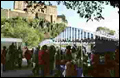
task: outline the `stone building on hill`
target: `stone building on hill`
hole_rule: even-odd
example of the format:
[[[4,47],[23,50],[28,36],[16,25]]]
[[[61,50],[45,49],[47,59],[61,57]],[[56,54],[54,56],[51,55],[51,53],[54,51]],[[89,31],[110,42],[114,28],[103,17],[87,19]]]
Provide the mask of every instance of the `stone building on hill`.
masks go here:
[[[66,20],[65,22],[63,18],[57,15],[57,6],[51,6],[38,3],[35,3],[31,5],[28,5],[27,1],[14,1],[14,9],[13,10],[9,10],[1,9],[2,10],[0,11],[4,13],[1,13],[1,17],[5,13],[7,18],[17,17],[17,16],[29,18],[39,18],[37,17],[43,18],[48,21],[52,23],[64,23],[66,26],[67,24]]]

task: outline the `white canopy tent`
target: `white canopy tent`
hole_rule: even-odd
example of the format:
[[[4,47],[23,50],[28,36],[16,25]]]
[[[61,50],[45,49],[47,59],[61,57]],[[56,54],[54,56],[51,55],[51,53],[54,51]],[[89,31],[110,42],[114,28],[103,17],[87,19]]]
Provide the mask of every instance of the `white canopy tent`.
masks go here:
[[[16,43],[17,47],[22,44],[22,39],[16,38],[1,38],[1,48],[2,50],[3,46],[6,46],[7,49],[12,43]]]
[[[38,45],[42,46],[45,45],[49,46],[54,44],[54,43],[52,39],[47,39],[43,41]]]

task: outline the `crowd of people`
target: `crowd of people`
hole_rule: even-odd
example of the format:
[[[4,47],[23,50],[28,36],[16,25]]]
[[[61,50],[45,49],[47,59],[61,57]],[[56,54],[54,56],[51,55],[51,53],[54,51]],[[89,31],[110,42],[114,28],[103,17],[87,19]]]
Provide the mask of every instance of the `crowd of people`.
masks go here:
[[[63,72],[60,71],[60,65],[65,65],[65,75],[64,77],[75,77],[77,76],[77,72],[76,68],[78,67],[82,67],[79,65],[82,64],[81,61],[83,62],[81,58],[81,46],[77,46],[71,47],[70,45],[66,47],[65,52],[59,48],[54,46],[55,45],[47,46],[48,45],[34,47],[32,50],[29,50],[26,46],[25,49],[27,50],[23,51],[21,48],[21,46],[18,47],[18,50],[17,48],[14,44],[13,42],[9,47],[7,50],[5,46],[4,46],[2,51],[1,52],[1,63],[3,66],[3,70],[4,72],[7,67],[7,65],[10,65],[8,66],[11,70],[12,68],[13,70],[16,65],[16,63],[19,68],[23,67],[22,66],[22,58],[26,58],[27,62],[27,66],[29,67],[33,67],[32,70],[32,71],[34,75],[38,75],[40,74],[43,78],[44,77],[52,75],[53,77],[53,75],[57,77],[63,77],[63,73],[62,75]],[[99,59],[96,58],[100,57],[95,54],[87,54],[88,57],[86,57],[90,62],[91,60],[90,64],[94,66],[93,67],[97,65]],[[83,57],[85,58],[86,55],[83,51]],[[117,51],[116,53],[117,55],[119,51]],[[41,73],[39,73],[39,71],[40,69]],[[118,59],[116,59],[117,61],[118,63]],[[96,61],[97,59],[97,63]]]
[[[3,71],[6,71],[6,69],[14,69],[16,65],[20,68],[21,68],[22,64],[22,58],[23,58],[21,46],[20,45],[17,50],[17,47],[13,42],[9,47],[7,50],[6,46],[3,46],[3,49],[1,51],[1,63],[3,67]]]
[[[45,45],[41,47],[40,46],[36,47],[31,50],[30,50],[26,47],[25,46],[24,50],[22,50],[20,45],[17,49],[17,47],[14,43],[12,43],[7,50],[6,46],[3,46],[3,49],[1,51],[1,63],[3,67],[3,72],[7,70],[11,70],[17,67],[21,68],[22,66],[22,60],[24,57],[27,61],[27,67],[31,67],[31,66],[33,67],[32,71],[34,74],[35,75],[39,75],[39,68],[41,71],[41,76],[46,76],[53,75],[54,73],[54,69],[57,69],[55,70],[59,72],[57,73],[55,74],[61,74],[59,70],[60,70],[60,65],[64,65],[68,62],[72,61],[74,59],[72,55],[72,51],[73,52],[77,51],[74,46],[71,50],[71,46],[67,46],[65,52],[63,52],[63,51],[59,49],[61,48],[56,48],[56,47],[52,45],[48,47],[49,46]]]
[[[60,65],[63,65],[67,63],[68,62],[72,61],[73,57],[72,58],[72,53],[71,46],[67,46],[66,49],[65,55],[63,51],[62,53],[62,50],[56,49],[55,46],[52,45],[48,47],[49,46],[45,45],[41,47],[41,50],[39,45],[38,47],[33,49],[34,50],[33,53],[33,57],[32,61],[34,65],[33,69],[33,73],[37,75],[39,74],[39,67],[41,70],[41,76],[44,76],[55,75],[54,69],[55,70],[56,68],[56,72],[57,71],[59,72],[55,74],[57,75],[59,73],[59,76],[62,76],[62,73],[60,71]]]

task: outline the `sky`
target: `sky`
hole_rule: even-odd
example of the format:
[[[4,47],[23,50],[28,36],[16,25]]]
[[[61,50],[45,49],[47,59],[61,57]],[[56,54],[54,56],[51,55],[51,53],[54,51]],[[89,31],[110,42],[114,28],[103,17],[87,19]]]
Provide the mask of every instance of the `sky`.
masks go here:
[[[65,15],[67,20],[68,20],[68,25],[74,27],[78,28],[82,28],[82,29],[94,32],[96,31],[96,28],[100,26],[107,27],[110,29],[117,31],[119,30],[119,18],[118,9],[116,8],[111,7],[113,6],[105,5],[105,9],[103,11],[102,15],[104,16],[105,20],[101,20],[100,22],[96,21],[92,21],[86,22],[86,19],[82,18],[80,18],[76,11],[69,9],[68,9],[63,5],[62,4],[58,5],[57,4],[56,2],[52,2],[54,6],[55,4],[57,7],[57,11],[58,15],[64,14]],[[14,1],[1,1],[1,7],[5,9],[13,9],[13,5]]]

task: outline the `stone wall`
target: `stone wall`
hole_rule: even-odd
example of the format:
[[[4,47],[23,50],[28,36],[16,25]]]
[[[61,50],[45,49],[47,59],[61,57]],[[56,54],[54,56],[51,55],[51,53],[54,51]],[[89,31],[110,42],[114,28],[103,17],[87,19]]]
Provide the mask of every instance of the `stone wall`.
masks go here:
[[[14,9],[19,10],[23,10],[24,9],[24,5],[26,5],[24,3],[26,2],[24,1],[14,1]]]
[[[9,18],[8,17],[8,10],[6,9],[1,9],[1,17]]]
[[[7,17],[13,18],[18,16],[28,18],[35,18],[36,17],[36,13],[38,13],[38,17],[44,18],[48,21],[54,23],[62,23],[63,22],[62,19],[57,17],[57,7],[55,6],[48,6],[48,4],[44,10],[44,12],[40,11],[42,10],[40,9],[45,7],[43,5],[42,7],[40,3],[39,5],[37,4],[33,4],[31,8],[30,6],[28,9],[28,7],[26,8],[26,6],[27,5],[26,1],[14,1],[14,10],[11,11],[10,9],[9,11],[6,9],[1,9],[1,17],[9,18]],[[26,12],[22,10],[25,9],[25,8],[28,10]],[[35,10],[34,6],[37,5],[39,6],[35,7],[37,8]]]
[[[9,10],[8,12],[8,9],[1,9],[1,17],[9,18],[7,17],[12,18],[14,18],[18,16],[20,17],[29,18],[34,18],[35,16],[35,14],[26,13],[16,12],[18,11],[13,11]]]
[[[53,23],[65,23],[61,20],[63,19],[59,17],[57,17],[57,10],[56,6],[47,6],[46,11],[45,9],[45,13],[39,12],[38,13],[38,17],[45,18],[45,20],[46,20]],[[8,9],[1,9],[1,17],[2,17],[8,18],[9,15],[9,18],[14,18],[18,16],[20,17],[29,18],[35,18],[36,16],[36,14],[31,12],[27,12],[18,10],[11,10],[13,11],[9,10],[8,12]],[[67,25],[66,22],[65,24]]]
[[[50,15],[50,20],[53,20],[50,22],[52,22],[56,23],[57,21],[57,7],[55,6],[47,6],[46,10],[46,14]]]

